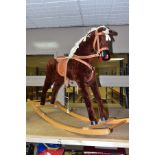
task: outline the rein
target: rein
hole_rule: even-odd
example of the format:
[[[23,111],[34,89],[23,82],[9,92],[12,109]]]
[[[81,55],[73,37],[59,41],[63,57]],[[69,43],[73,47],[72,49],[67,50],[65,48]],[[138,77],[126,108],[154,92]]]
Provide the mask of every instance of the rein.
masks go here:
[[[102,47],[104,48],[100,48],[99,41],[99,36],[105,34],[107,39],[107,34],[106,34],[103,32],[98,32],[96,29],[95,33],[95,37],[93,43],[93,47],[95,51],[97,51],[97,52],[96,54],[92,54],[87,56],[79,56],[74,54],[73,57],[69,58],[68,57],[56,58],[57,59],[67,59],[65,70],[64,81],[65,85],[68,85],[67,80],[67,67],[69,59],[73,59],[80,62],[85,65],[92,71],[91,75],[87,81],[88,83],[93,77],[94,71],[94,67],[90,65],[90,64],[83,60],[81,59],[88,59],[98,57],[101,51],[106,50],[108,50],[108,48]],[[96,42],[97,44],[97,50],[95,48]]]

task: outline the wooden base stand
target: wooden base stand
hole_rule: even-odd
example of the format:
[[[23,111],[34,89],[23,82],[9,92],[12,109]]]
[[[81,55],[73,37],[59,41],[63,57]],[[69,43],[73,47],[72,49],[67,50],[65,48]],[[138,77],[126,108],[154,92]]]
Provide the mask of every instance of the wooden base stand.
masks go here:
[[[129,122],[128,118],[124,118],[120,119],[112,118],[104,122],[102,122],[96,125],[92,126],[85,127],[79,128],[70,126],[60,123],[56,121],[51,118],[41,110],[40,106],[39,101],[28,101],[28,103],[38,115],[51,125],[58,128],[66,130],[70,132],[86,135],[106,135],[110,134],[115,127],[122,125]],[[73,112],[68,112],[66,108],[62,106],[59,102],[57,102],[53,105],[45,105],[43,106],[48,106],[52,108],[57,108],[61,110],[69,115],[78,119],[85,122],[89,122],[89,120],[88,118]]]

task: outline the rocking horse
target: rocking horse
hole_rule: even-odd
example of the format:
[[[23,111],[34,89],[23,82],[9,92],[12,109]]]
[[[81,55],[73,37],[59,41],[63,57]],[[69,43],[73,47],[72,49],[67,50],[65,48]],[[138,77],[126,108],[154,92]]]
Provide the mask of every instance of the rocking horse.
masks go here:
[[[93,63],[93,59],[97,57],[101,60],[106,61],[110,59],[110,54],[112,54],[111,45],[114,40],[113,36],[117,36],[117,32],[114,31],[105,26],[101,26],[96,28],[92,28],[86,35],[79,40],[71,50],[69,56],[63,57],[52,58],[48,61],[46,71],[46,76],[43,88],[42,94],[41,101],[30,101],[28,102],[32,107],[37,114],[47,122],[51,125],[56,127],[62,129],[75,133],[86,135],[107,135],[116,127],[129,122],[128,118],[120,118],[122,119],[110,118],[108,120],[108,115],[105,110],[103,105],[103,101],[100,95],[96,78],[95,66],[94,68]],[[64,82],[66,86],[68,79],[75,80],[79,87],[81,88],[82,96],[84,99],[87,109],[89,118],[85,117],[74,112],[68,112],[67,109],[62,106],[59,102],[55,102],[58,91]],[[85,122],[90,123],[89,127],[75,127],[63,124],[56,121],[49,117],[46,113],[42,111],[40,107],[46,107],[50,105],[50,108],[56,108],[81,121]],[[89,96],[86,86],[90,87],[98,104],[99,109],[100,119],[97,119],[92,105]],[[52,91],[51,104],[49,105],[45,105],[46,92],[51,86],[53,85]]]
[[[76,82],[81,90],[83,99],[84,99],[87,109],[90,122],[91,125],[95,125],[99,123],[95,115],[95,114],[86,86],[90,87],[98,104],[99,110],[100,119],[99,121],[105,121],[108,119],[108,115],[103,105],[104,104],[99,92],[96,76],[95,68],[92,63],[92,60],[97,57],[101,60],[106,61],[110,59],[110,55],[112,54],[111,47],[112,43],[114,40],[113,36],[117,36],[117,32],[114,31],[109,28],[104,26],[101,26],[96,28],[92,28],[86,35],[79,40],[71,50],[69,56],[65,57],[62,57],[52,58],[48,61],[46,69],[46,76],[43,88],[41,100],[41,105],[45,104],[46,93],[49,88],[53,85],[51,101],[51,104],[54,104],[58,91],[64,82],[65,82],[66,85],[68,79],[76,81]]]

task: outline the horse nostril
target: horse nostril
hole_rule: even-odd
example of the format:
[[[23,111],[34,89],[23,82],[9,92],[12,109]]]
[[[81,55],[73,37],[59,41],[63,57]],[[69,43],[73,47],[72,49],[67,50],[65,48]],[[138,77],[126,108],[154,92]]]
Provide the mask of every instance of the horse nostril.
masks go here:
[[[110,51],[108,50],[104,50],[100,53],[99,60],[102,61],[102,60],[106,61],[110,59]]]

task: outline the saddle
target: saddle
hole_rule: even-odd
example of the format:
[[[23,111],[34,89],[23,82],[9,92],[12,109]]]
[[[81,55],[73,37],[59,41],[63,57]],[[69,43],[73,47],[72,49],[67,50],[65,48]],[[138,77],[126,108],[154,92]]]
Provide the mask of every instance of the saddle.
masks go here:
[[[59,56],[61,57],[57,57],[56,59],[58,63],[57,64],[56,68],[57,72],[60,76],[64,77],[64,82],[67,87],[69,82],[67,76],[67,67],[69,59],[70,58],[63,56]],[[72,57],[72,59],[73,59],[80,62],[85,65],[92,71],[90,76],[88,80],[86,81],[88,82],[92,79],[94,74],[94,70],[92,66],[86,62],[82,60],[79,58],[78,57],[80,56],[75,56],[77,57]],[[86,57],[84,56],[83,56],[81,57]]]
[[[58,57],[56,58],[57,62],[58,62],[56,67],[57,71],[59,74],[60,75],[64,77],[66,76],[66,72],[67,68],[68,58],[64,56],[60,57]]]

